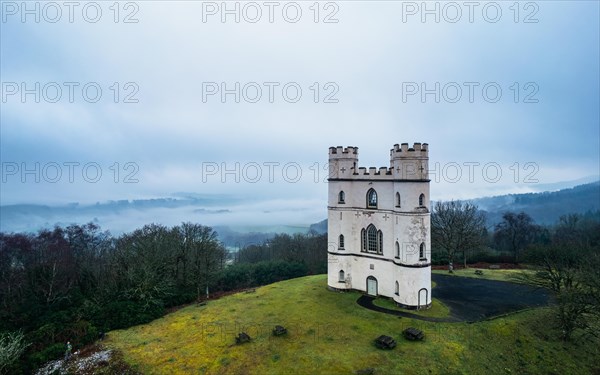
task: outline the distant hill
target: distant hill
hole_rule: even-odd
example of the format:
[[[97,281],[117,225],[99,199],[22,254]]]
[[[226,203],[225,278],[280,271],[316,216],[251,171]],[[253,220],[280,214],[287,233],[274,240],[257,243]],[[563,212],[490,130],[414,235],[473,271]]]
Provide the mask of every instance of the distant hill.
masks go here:
[[[258,202],[245,197],[220,194],[209,194],[175,193],[173,197],[165,198],[126,200],[99,202],[92,204],[74,203],[58,205],[26,204],[0,205],[0,232],[35,232],[42,228],[51,228],[56,225],[63,226],[93,222],[115,234],[131,231],[153,222],[171,226],[187,221],[209,225],[218,231],[221,240],[229,247],[239,247],[245,244],[260,243],[278,233],[307,233],[310,221],[290,226],[284,221],[278,220],[277,224],[268,223],[270,213],[266,210],[258,210],[254,207]],[[287,207],[280,207],[271,202],[261,201],[280,217]],[[248,211],[256,213],[254,217],[248,217]],[[290,216],[295,211],[289,208]]]
[[[263,242],[272,238],[279,234],[287,234],[292,235],[298,233],[305,233],[309,230],[307,226],[294,226],[288,225],[266,226],[253,226],[249,227],[237,226],[211,226],[217,232],[219,240],[227,247],[231,250],[237,250],[249,246],[262,244]]]
[[[589,212],[594,213],[600,210],[600,181],[595,182],[553,192],[549,192],[518,194],[512,194],[480,198],[469,200],[486,213],[488,227],[494,225],[502,220],[502,214],[508,211],[519,212],[524,211],[532,217],[537,224],[548,225],[556,223],[562,215],[574,213],[584,214]],[[310,228],[322,233],[327,231],[327,220],[310,225]]]
[[[319,234],[322,234],[327,232],[327,219],[326,219],[314,224],[312,224],[310,225],[309,230],[315,232]]]
[[[81,204],[77,202],[69,204],[55,206],[36,204],[17,204],[0,206],[0,231],[11,232],[34,232],[42,228],[51,228],[55,225],[65,226],[75,223],[86,223],[91,221],[101,225],[105,229],[110,229],[114,233],[119,233],[135,229],[151,222],[159,222],[174,225],[186,220],[196,221],[192,218],[204,215],[227,215],[231,213],[230,208],[221,203],[226,200],[230,205],[242,202],[241,198],[222,195],[184,195],[176,193],[177,198],[166,198],[108,201],[94,204]],[[161,217],[169,220],[159,221]]]
[[[470,201],[478,206],[487,213],[488,225],[492,225],[500,221],[503,213],[508,211],[519,212],[524,211],[534,219],[536,223],[547,225],[556,223],[560,216],[572,213],[578,213],[583,214],[587,212],[595,212],[600,210],[600,180],[596,182],[577,186],[567,189],[551,192],[516,194],[479,198]]]
[[[309,226],[301,222],[295,225],[285,225],[287,219],[280,220],[277,225],[262,224],[258,218],[248,219],[247,211],[254,209],[243,206],[250,200],[246,197],[225,195],[202,195],[190,193],[178,193],[170,198],[111,201],[93,204],[83,204],[75,203],[58,206],[31,204],[0,205],[0,231],[9,232],[34,232],[42,228],[50,228],[56,225],[66,226],[72,223],[86,223],[92,221],[115,234],[130,231],[152,222],[168,225],[177,225],[185,221],[204,223],[208,225],[216,221],[227,225],[212,225],[217,231],[221,240],[230,248],[237,248],[252,244],[261,243],[279,233],[305,233],[312,231],[320,234],[327,232],[327,220],[320,221]],[[551,192],[516,194],[479,198],[470,200],[487,213],[489,227],[501,220],[502,213],[508,211],[523,211],[531,215],[538,224],[554,224],[562,214],[596,212],[600,209],[600,181]],[[271,220],[269,211],[257,212],[265,220]],[[284,217],[281,212],[285,207],[274,207],[279,217]],[[287,210],[289,217],[295,217],[296,208]]]

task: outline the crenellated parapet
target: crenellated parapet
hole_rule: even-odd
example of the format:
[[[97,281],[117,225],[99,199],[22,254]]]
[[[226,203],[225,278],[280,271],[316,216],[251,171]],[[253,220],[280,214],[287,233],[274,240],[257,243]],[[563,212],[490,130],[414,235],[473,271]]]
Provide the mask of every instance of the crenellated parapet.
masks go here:
[[[357,158],[358,156],[358,147],[349,146],[347,147],[338,146],[336,147],[330,147],[329,150],[329,158]]]
[[[338,147],[329,147],[329,178],[345,178],[343,179],[351,178],[358,164],[358,147],[351,147],[353,146],[346,147],[338,146]]]
[[[367,168],[365,167],[359,167],[358,170],[353,173],[354,175],[363,176],[375,177],[380,176],[387,176],[388,180],[392,174],[392,170],[387,167],[378,167],[380,168],[372,167]]]
[[[395,179],[418,180],[428,180],[428,143],[420,143],[416,142],[410,148],[408,143],[396,144],[394,146],[390,151],[390,162],[393,173]]]
[[[366,178],[377,180],[401,179],[406,180],[428,180],[428,143],[414,143],[411,148],[407,142],[401,144],[396,144],[390,151],[390,167],[358,167],[358,147],[349,146],[347,147],[338,146],[329,148],[329,179],[364,179]]]
[[[399,158],[428,157],[428,143],[417,143],[419,142],[413,144],[413,147],[409,147],[409,143],[395,144],[394,147],[390,151],[390,159]]]

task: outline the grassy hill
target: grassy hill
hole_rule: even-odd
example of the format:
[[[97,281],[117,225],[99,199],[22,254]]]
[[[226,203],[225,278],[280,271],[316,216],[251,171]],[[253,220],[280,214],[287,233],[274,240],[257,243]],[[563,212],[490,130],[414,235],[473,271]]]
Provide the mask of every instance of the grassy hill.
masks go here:
[[[550,310],[546,308],[525,311],[503,318],[471,324],[463,323],[433,323],[392,316],[364,309],[356,304],[359,293],[336,293],[326,290],[326,275],[318,275],[280,282],[259,288],[254,293],[240,293],[209,302],[205,306],[191,305],[148,324],[109,333],[106,345],[121,352],[124,358],[134,369],[150,374],[350,374],[370,367],[378,374],[581,374],[598,372],[598,345],[585,342],[563,344],[557,339],[558,334],[548,328]],[[398,346],[392,351],[378,350],[372,341],[382,333],[397,339]],[[422,329],[426,334],[424,342],[409,342],[400,337],[402,330],[411,326]],[[254,341],[236,346],[234,338],[241,331],[247,332]],[[285,326],[289,332],[287,336],[273,337],[270,330],[277,324]],[[438,301],[437,308],[441,313],[446,313]]]

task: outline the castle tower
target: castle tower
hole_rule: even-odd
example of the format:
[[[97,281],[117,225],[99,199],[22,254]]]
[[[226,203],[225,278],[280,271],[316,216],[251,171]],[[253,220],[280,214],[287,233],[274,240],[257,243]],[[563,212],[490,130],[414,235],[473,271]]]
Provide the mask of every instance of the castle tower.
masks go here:
[[[390,167],[368,168],[358,166],[358,147],[329,147],[328,214],[328,287],[333,290],[358,290],[371,295],[385,296],[393,299],[398,305],[408,308],[425,308],[431,306],[431,252],[429,207],[428,147],[426,143],[416,143],[411,148],[405,143],[394,145],[390,152]]]

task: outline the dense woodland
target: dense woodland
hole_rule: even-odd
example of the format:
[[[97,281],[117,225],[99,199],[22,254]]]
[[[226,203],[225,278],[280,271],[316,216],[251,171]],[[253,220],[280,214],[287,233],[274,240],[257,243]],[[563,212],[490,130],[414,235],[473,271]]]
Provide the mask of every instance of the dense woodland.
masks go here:
[[[0,234],[0,371],[9,372],[8,361],[25,346],[21,359],[12,365],[10,372],[29,372],[48,360],[60,357],[64,354],[66,341],[71,341],[75,350],[98,339],[103,332],[148,322],[163,315],[172,307],[216,296],[222,292],[263,285],[290,278],[326,272],[326,235],[278,235],[261,245],[243,248],[233,258],[217,238],[217,233],[209,227],[188,222],[172,228],[153,224],[115,238],[94,224],[58,227],[33,234]]]
[[[170,308],[219,296],[224,293],[311,274],[325,273],[327,269],[327,236],[313,232],[293,235],[281,234],[255,245],[246,246],[229,253],[212,228],[192,223],[184,223],[171,228],[153,224],[116,237],[93,224],[59,227],[34,233],[0,233],[0,372],[28,373],[47,361],[64,355],[66,341],[71,341],[74,351],[98,339],[104,332],[148,322],[165,314]],[[475,205],[458,202],[439,202],[432,208],[432,263],[442,264],[485,261],[525,263],[540,270],[529,282],[552,289],[559,300],[557,319],[570,326],[565,328],[568,340],[579,329],[594,333],[594,302],[597,316],[600,261],[600,212],[563,216],[554,226],[539,226],[525,213],[505,213],[501,222],[488,229],[484,214]]]

